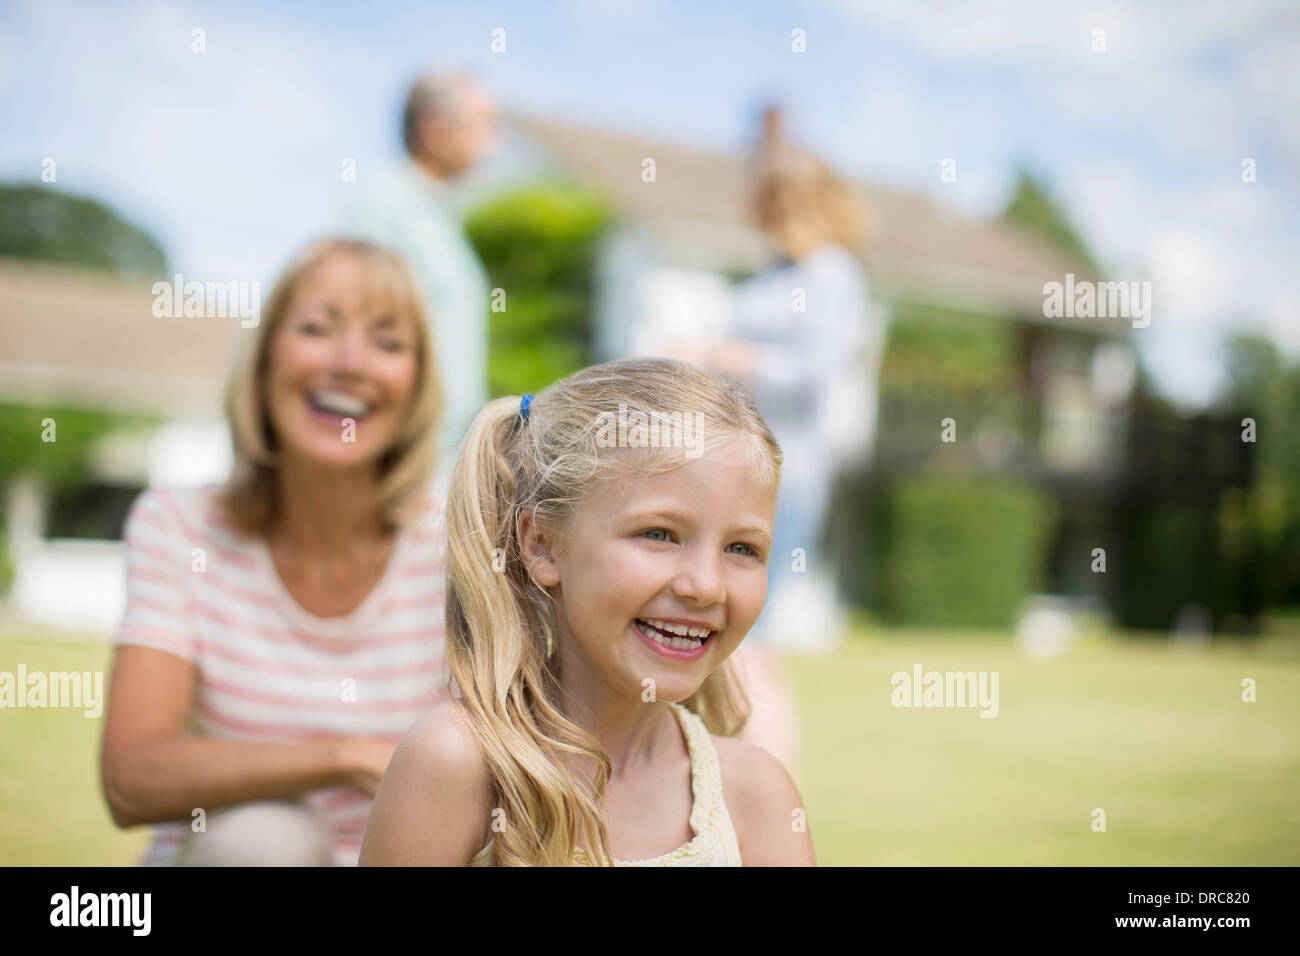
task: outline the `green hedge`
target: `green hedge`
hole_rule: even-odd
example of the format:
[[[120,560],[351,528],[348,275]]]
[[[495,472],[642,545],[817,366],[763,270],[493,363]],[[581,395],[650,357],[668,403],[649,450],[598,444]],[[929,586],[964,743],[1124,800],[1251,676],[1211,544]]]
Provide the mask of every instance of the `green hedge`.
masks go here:
[[[1052,499],[1031,483],[1003,478],[952,478],[920,476],[899,481],[878,493],[875,512],[874,597],[880,616],[893,623],[933,626],[1002,627],[1011,625],[1021,600],[1044,587],[1048,548],[1055,519]]]
[[[466,232],[489,273],[492,288],[505,290],[505,310],[490,313],[489,389],[492,397],[536,391],[590,364],[592,280],[598,243],[613,214],[602,198],[581,188],[560,183],[543,183],[521,187],[493,196],[472,210],[466,221]]]
[[[0,402],[0,503],[4,499],[10,482],[21,475],[34,476],[55,492],[74,488],[85,480],[91,448],[96,441],[117,431],[147,429],[159,423],[155,417],[49,404],[39,406]],[[0,506],[0,594],[8,593],[13,581],[14,569],[9,559],[3,510]],[[45,441],[47,419],[53,419],[53,441]]]
[[[1123,525],[1127,534],[1127,566],[1118,577],[1120,618],[1130,627],[1167,630],[1176,624],[1180,610],[1190,604],[1200,604],[1211,613],[1215,627],[1222,627],[1227,615],[1253,616],[1259,609],[1261,594],[1251,592],[1261,584],[1261,557],[1253,540],[1233,541],[1223,520],[1223,506],[1216,510],[1200,502],[1166,501],[1128,511]]]
[[[955,397],[986,399],[989,395],[1018,394],[1019,366],[1017,326],[1011,318],[956,310],[905,300],[891,301],[887,344],[880,373],[882,391],[891,390],[919,396],[950,395]]]

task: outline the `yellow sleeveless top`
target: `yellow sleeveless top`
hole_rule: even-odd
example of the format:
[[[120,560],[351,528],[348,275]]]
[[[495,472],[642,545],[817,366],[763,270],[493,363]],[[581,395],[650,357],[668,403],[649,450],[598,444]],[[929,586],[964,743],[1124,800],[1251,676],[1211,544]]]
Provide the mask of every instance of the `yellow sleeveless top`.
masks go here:
[[[615,861],[616,866],[664,867],[742,866],[736,833],[723,798],[721,773],[717,755],[710,733],[701,719],[680,703],[670,702],[669,706],[677,717],[684,734],[691,761],[692,808],[688,822],[695,838],[676,849],[656,857],[631,861]],[[490,865],[492,844],[490,839],[471,860],[470,866]],[[573,866],[588,866],[592,864],[585,851],[580,847],[574,851]]]

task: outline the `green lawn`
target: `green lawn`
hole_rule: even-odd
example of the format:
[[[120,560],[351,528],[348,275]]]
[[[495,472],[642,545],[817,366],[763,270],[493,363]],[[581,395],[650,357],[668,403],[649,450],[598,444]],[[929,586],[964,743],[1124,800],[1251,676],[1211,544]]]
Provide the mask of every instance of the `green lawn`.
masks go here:
[[[1300,863],[1300,663],[1291,644],[1194,652],[1174,650],[1162,639],[1091,639],[1063,657],[1049,661],[1029,659],[1006,639],[941,637],[897,632],[851,643],[832,660],[791,662],[807,728],[800,783],[821,864],[956,865],[1239,865]],[[890,701],[890,675],[920,663],[926,671],[998,671],[1000,711],[996,719],[981,718],[976,710],[894,708]],[[1248,676],[1256,681],[1257,703],[1241,702],[1241,681]],[[1106,833],[1092,832],[1093,808],[1105,809]]]
[[[831,659],[790,661],[790,670],[804,708],[805,752],[799,781],[821,864],[1240,865],[1300,863],[1300,660],[1294,640],[1255,646],[1233,643],[1204,652],[1171,650],[1164,641],[1091,638],[1058,660],[1028,659],[1006,637],[876,631],[856,637]],[[97,765],[101,723],[72,710],[0,709],[0,864],[128,864],[136,860],[148,837],[144,830],[118,831],[112,824],[100,793]],[[892,707],[890,675],[917,665],[928,671],[997,671],[1000,714],[987,720],[974,709],[909,709]],[[0,636],[0,670],[107,670],[110,652],[103,644],[14,639]],[[1258,702],[1241,702],[1241,681],[1256,680]],[[1092,832],[1093,808],[1106,811],[1106,833]]]
[[[0,865],[115,865],[135,863],[149,842],[147,829],[119,830],[111,820],[99,781],[99,750],[103,719],[89,719],[78,709],[6,709],[0,710]],[[105,695],[108,688],[111,649],[103,642],[73,642],[69,640],[19,640],[0,634],[0,670],[15,673],[22,662],[29,672],[103,671]]]

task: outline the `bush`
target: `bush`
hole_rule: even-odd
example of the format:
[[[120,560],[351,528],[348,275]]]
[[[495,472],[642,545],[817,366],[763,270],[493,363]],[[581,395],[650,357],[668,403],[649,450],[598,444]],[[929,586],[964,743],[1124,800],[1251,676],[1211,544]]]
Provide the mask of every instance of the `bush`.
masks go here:
[[[558,184],[545,184],[517,189],[494,197],[479,205],[466,219],[466,232],[489,273],[492,286],[505,292],[505,309],[490,313],[489,389],[492,397],[537,390],[590,364],[591,289],[597,244],[611,214],[602,200],[579,188]]]
[[[1017,393],[1019,378],[1016,325],[1008,317],[985,315],[907,301],[897,301],[891,304],[888,339],[880,373],[882,390],[914,396],[952,395],[962,399]]]
[[[932,626],[1003,627],[1012,624],[1019,602],[1042,588],[1054,515],[1051,497],[1029,482],[1000,478],[950,478],[923,476],[898,482],[878,493],[876,509],[876,547],[874,594],[881,617],[895,623]]]
[[[7,494],[9,483],[21,475],[35,477],[54,493],[70,491],[85,483],[92,446],[97,441],[118,431],[147,429],[159,423],[157,417],[56,405],[34,406],[0,402],[0,501]],[[7,593],[12,584],[14,569],[8,559],[8,544],[5,534],[3,509],[0,509],[0,593]]]
[[[1263,549],[1249,522],[1243,503],[1248,500],[1240,489],[1228,488],[1217,511],[1198,502],[1160,501],[1129,511],[1124,525],[1128,536],[1127,566],[1118,577],[1120,614],[1126,626],[1164,630],[1175,626],[1181,609],[1190,604],[1201,605],[1210,612],[1215,628],[1221,630],[1230,617],[1249,619],[1256,617],[1270,596],[1268,588],[1272,555]]]

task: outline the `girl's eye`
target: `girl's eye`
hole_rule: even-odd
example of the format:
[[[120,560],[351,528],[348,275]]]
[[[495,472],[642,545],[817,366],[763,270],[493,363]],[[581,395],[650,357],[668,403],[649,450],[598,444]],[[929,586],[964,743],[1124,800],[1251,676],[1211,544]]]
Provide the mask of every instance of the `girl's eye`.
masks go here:
[[[405,350],[406,346],[405,342],[398,340],[386,340],[379,343],[380,347],[385,350],[394,353],[399,353]]]
[[[670,541],[673,535],[665,529],[658,528],[645,530],[639,535],[650,537],[651,540],[662,541]],[[740,552],[741,556],[761,558],[762,554],[760,550],[754,546],[743,542],[737,542],[727,547],[746,549]],[[652,537],[657,535],[663,535],[663,537]]]

